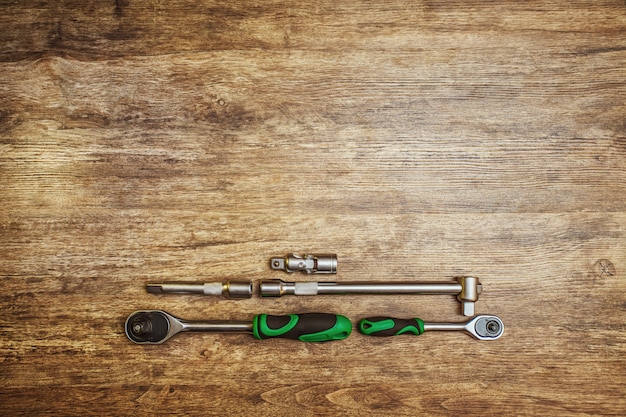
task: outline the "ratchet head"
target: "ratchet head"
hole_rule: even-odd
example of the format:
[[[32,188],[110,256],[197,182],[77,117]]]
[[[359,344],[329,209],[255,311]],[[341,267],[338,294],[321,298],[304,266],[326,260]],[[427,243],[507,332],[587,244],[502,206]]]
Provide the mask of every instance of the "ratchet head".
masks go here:
[[[477,339],[482,340],[495,340],[501,337],[504,331],[504,325],[501,319],[496,316],[488,315],[477,315],[465,324],[465,330]]]
[[[125,331],[127,336],[132,342],[140,344],[161,344],[176,334],[183,330],[184,327],[181,321],[175,317],[161,310],[141,310],[131,314],[126,321],[125,326]]]

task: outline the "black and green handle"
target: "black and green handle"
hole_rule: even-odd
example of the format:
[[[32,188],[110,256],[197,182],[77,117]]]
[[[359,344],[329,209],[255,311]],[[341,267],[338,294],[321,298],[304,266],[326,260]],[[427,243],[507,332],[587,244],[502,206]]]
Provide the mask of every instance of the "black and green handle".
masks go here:
[[[352,323],[347,317],[340,315],[321,313],[306,313],[302,314],[292,314],[284,316],[278,316],[263,314],[255,316],[253,322],[253,334],[257,339],[280,338],[285,338],[298,340],[308,342],[320,342],[336,340],[342,340],[348,337],[352,330]]]
[[[371,318],[362,319],[359,323],[359,328],[360,332],[366,335],[383,337],[390,336],[394,336],[404,334],[420,335],[424,333],[424,323],[420,318],[406,319],[402,319],[387,317],[373,317]]]

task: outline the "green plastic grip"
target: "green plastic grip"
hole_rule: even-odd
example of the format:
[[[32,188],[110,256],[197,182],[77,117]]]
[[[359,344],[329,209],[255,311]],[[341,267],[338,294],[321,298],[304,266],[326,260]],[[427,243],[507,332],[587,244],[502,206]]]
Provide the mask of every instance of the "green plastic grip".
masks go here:
[[[262,314],[255,316],[253,320],[253,334],[257,339],[280,338],[285,338],[298,340],[306,342],[321,342],[337,340],[342,340],[348,337],[352,330],[352,323],[347,317],[340,315],[321,313],[306,313],[302,314],[292,314],[285,316],[277,316]]]
[[[360,332],[366,335],[383,337],[390,336],[394,336],[404,334],[420,335],[424,333],[424,323],[420,318],[406,319],[402,319],[386,317],[373,317],[371,318],[362,319],[359,323],[359,328]]]

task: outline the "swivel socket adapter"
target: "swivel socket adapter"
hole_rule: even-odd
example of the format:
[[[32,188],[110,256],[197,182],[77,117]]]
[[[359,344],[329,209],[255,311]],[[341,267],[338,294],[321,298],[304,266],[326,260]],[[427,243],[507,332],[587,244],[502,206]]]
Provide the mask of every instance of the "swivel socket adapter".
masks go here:
[[[283,270],[286,272],[291,273],[297,271],[305,272],[308,274],[335,274],[337,271],[337,254],[309,254],[302,256],[291,254],[283,258],[281,257],[277,257],[271,258],[270,265],[273,270]]]

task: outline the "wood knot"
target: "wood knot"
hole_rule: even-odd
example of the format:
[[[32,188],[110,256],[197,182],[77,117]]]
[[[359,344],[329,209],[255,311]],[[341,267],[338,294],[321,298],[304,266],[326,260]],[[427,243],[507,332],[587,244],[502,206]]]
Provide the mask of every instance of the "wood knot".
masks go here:
[[[606,259],[599,259],[594,263],[593,267],[593,271],[596,278],[603,278],[612,277],[616,276],[616,269],[614,265],[610,260]]]

